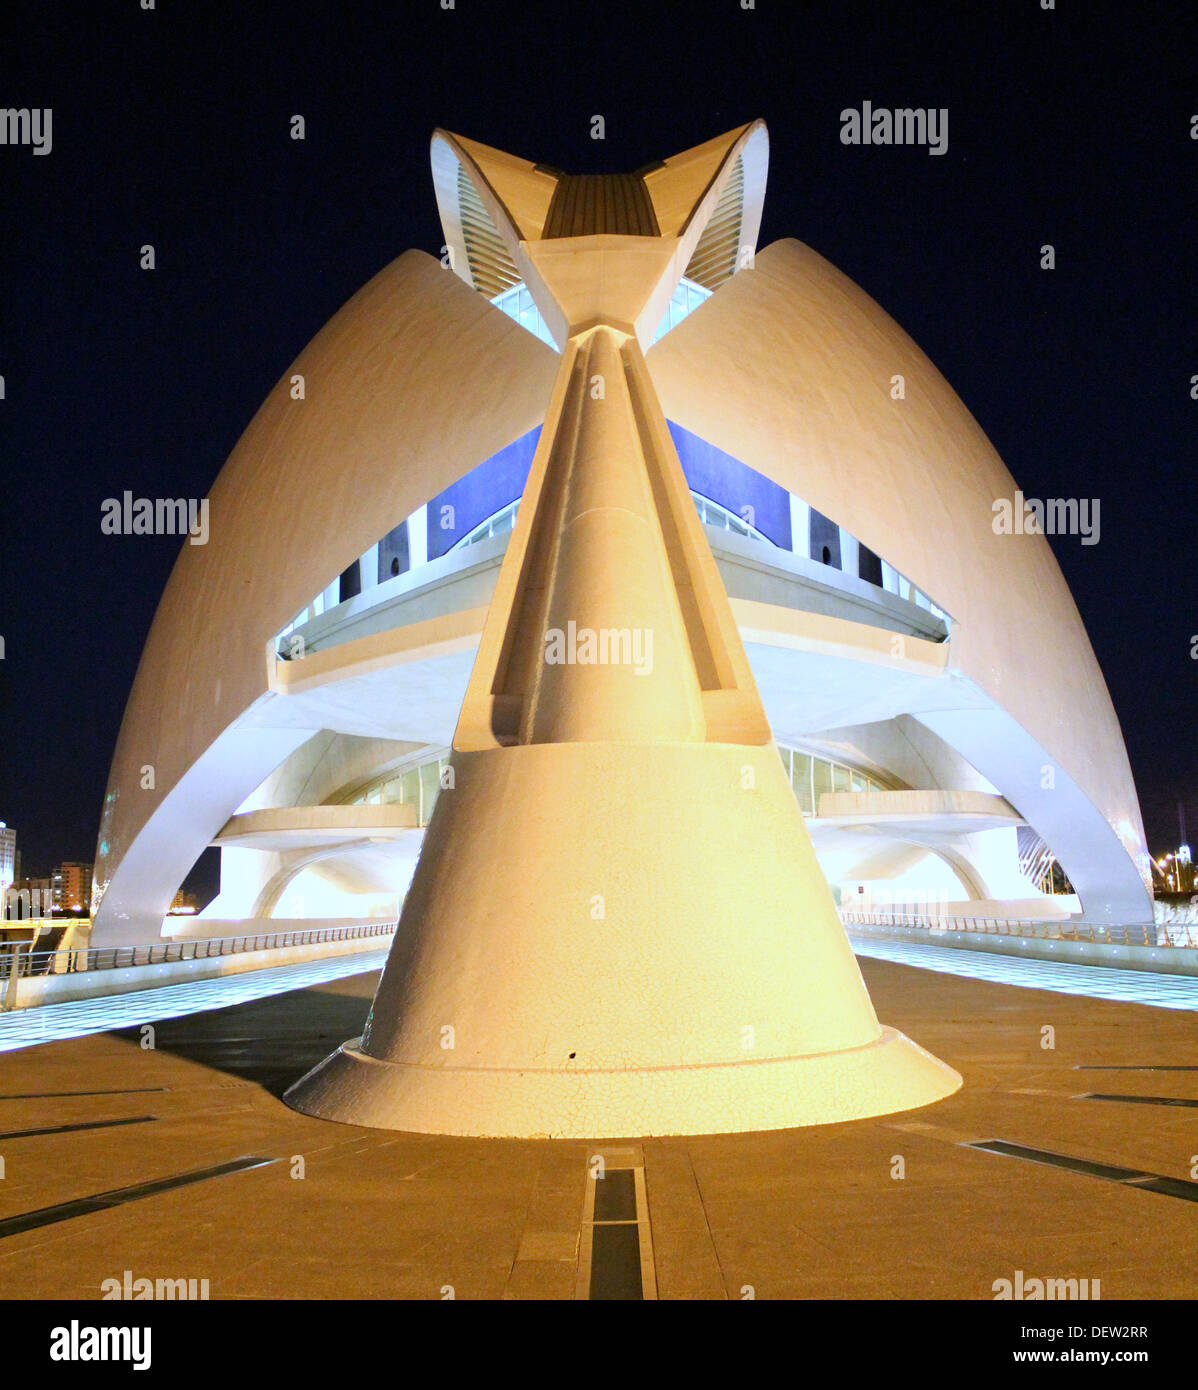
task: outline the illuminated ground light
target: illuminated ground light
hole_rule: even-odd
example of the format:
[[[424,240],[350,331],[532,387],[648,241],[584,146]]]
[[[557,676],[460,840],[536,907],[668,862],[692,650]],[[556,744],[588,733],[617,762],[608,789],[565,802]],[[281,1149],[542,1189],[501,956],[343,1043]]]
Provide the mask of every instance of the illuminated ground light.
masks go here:
[[[870,939],[849,934],[855,954],[928,970],[1009,985],[1180,1010],[1198,1011],[1198,978],[1133,970],[1040,961],[1026,958],[1004,958],[988,952]]]
[[[181,984],[36,1007],[0,1015],[0,1053],[44,1042],[73,1038],[226,1007],[382,968],[388,954],[385,949],[349,954]]]

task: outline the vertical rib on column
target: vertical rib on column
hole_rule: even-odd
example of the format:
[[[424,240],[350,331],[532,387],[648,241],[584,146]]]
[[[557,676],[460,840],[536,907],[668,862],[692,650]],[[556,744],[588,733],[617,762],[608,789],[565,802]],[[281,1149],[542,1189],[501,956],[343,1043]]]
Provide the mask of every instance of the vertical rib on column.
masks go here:
[[[554,464],[564,470],[556,515],[537,516],[536,524],[550,533],[529,542],[555,553],[540,644],[521,643],[530,666],[521,682],[528,695],[521,727],[521,742],[624,741],[702,741],[704,734],[698,679],[665,548],[616,336],[602,327],[591,334],[580,350],[584,370],[574,376],[573,390],[581,393],[581,409],[563,420],[562,433],[571,432]]]

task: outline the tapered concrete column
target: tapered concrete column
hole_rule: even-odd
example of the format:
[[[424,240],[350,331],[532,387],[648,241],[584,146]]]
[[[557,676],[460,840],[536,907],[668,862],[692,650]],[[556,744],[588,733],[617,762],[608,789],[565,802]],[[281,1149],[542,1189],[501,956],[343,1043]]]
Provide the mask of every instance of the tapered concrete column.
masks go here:
[[[530,596],[517,621],[528,636],[521,649],[529,698],[521,725],[521,742],[703,740],[704,728],[700,690],[639,439],[630,388],[614,331],[600,327],[570,345],[563,371],[569,382],[550,465],[558,514],[552,539],[553,567],[545,588]]]

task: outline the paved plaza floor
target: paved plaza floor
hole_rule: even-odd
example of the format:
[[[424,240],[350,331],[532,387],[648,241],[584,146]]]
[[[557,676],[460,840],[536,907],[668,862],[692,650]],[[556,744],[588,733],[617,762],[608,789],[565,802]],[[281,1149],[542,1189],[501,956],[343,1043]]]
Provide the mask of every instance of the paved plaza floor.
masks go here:
[[[364,974],[157,1023],[153,1048],[142,1047],[140,1028],[47,1042],[0,1056],[0,1298],[98,1298],[106,1278],[207,1278],[212,1299],[304,1298],[537,1299],[619,1296],[621,1249],[642,1263],[641,1293],[664,1299],[920,1298],[993,1299],[995,1282],[1016,1277],[1099,1279],[1102,1298],[1180,1299],[1198,1294],[1198,1039],[1193,1012],[1106,998],[1091,998],[924,970],[891,960],[861,959],[878,1015],[963,1073],[964,1089],[932,1108],[874,1119],[791,1131],[619,1141],[494,1141],[389,1133],[322,1122],[290,1111],[279,1098],[288,1085],[345,1039],[360,1033],[378,974]],[[608,1226],[588,1174],[599,1152],[612,1170],[630,1169],[627,1211]]]

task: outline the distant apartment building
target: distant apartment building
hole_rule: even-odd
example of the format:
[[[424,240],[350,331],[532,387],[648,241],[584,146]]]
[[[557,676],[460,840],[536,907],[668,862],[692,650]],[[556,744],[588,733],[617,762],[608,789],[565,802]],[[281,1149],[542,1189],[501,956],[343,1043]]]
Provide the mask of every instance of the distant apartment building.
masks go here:
[[[68,912],[90,911],[93,864],[71,861],[64,863],[53,873],[51,886],[53,906],[57,911]]]

